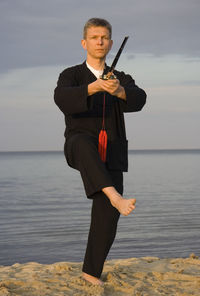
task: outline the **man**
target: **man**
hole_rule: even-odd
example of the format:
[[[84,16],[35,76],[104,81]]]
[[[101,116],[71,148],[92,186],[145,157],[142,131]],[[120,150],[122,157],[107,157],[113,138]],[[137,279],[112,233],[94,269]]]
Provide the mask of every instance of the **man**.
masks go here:
[[[65,134],[66,139],[64,151],[69,166],[80,171],[87,197],[93,199],[91,219],[91,222],[83,268],[83,278],[93,284],[98,285],[102,284],[100,278],[105,260],[115,238],[118,220],[120,215],[129,215],[135,208],[135,198],[128,199],[122,198],[123,186],[123,171],[127,171],[127,143],[125,129],[123,112],[133,112],[140,111],[146,102],[146,95],[144,91],[135,85],[134,81],[130,75],[127,75],[123,72],[113,71],[117,78],[105,80],[98,78],[103,74],[107,73],[109,68],[105,63],[106,57],[112,46],[113,42],[111,39],[112,29],[110,24],[105,19],[92,18],[85,25],[83,39],[81,42],[82,46],[87,52],[87,60],[82,64],[71,67],[66,69],[60,74],[56,89],[54,98],[56,103],[65,116],[66,129]],[[102,120],[107,134],[106,159],[103,161],[98,150],[99,143],[98,142],[99,134],[102,127]]]

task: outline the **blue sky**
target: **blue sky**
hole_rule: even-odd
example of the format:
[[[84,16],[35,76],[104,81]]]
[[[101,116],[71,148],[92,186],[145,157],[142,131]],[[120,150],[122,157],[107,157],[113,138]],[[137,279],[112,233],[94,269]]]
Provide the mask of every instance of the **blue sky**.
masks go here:
[[[118,63],[117,68],[131,74],[139,86],[146,90],[148,97],[147,104],[141,112],[126,115],[127,136],[129,140],[129,149],[192,148],[200,148],[200,139],[199,135],[200,123],[200,42],[199,34],[200,20],[199,16],[200,6],[200,0],[133,0],[121,1],[117,0],[105,1],[76,0],[72,1],[62,0],[38,0],[34,1],[26,0],[0,0],[0,34],[1,38],[0,77],[0,151],[31,150],[62,150],[64,141],[64,122],[62,114],[53,102],[53,93],[60,72],[66,67],[83,62],[85,58],[85,53],[80,45],[83,24],[91,17],[100,17],[108,19],[112,23],[114,44],[106,62],[110,64],[125,35],[130,36],[123,53]]]

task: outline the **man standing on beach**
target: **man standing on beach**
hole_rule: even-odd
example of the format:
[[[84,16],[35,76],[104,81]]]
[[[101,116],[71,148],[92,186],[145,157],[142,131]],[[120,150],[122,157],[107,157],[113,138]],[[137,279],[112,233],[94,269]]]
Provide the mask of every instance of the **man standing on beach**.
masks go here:
[[[134,81],[130,75],[127,75],[123,72],[113,71],[117,78],[105,80],[100,79],[101,75],[108,73],[109,67],[105,64],[106,57],[112,46],[113,41],[111,39],[112,31],[112,27],[106,20],[97,18],[92,18],[85,23],[83,35],[82,46],[87,52],[87,60],[82,64],[71,67],[66,69],[60,74],[54,96],[55,102],[64,114],[66,126],[65,135],[66,140],[64,150],[67,162],[71,167],[80,171],[87,197],[93,200],[92,207],[91,222],[86,252],[83,267],[83,278],[93,284],[98,285],[102,284],[100,278],[105,260],[111,247],[115,237],[120,214],[127,216],[135,209],[135,198],[127,199],[122,197],[123,189],[123,172],[127,171],[128,165],[127,158],[128,152],[123,112],[136,112],[142,109],[146,101],[146,95],[144,91],[135,85]],[[107,137],[107,147],[104,147],[104,160],[99,149],[99,134],[102,129],[102,121]]]

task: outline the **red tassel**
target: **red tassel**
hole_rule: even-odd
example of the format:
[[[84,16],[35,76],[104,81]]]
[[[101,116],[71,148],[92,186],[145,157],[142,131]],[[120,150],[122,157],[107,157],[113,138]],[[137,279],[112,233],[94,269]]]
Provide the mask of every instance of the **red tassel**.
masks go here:
[[[102,129],[99,134],[99,141],[98,150],[102,161],[105,162],[106,160],[107,144],[107,135],[106,131]]]
[[[104,94],[103,109],[103,113],[102,128],[99,134],[99,138],[98,151],[100,155],[102,161],[105,162],[106,162],[107,143],[107,134],[105,128],[105,92]]]

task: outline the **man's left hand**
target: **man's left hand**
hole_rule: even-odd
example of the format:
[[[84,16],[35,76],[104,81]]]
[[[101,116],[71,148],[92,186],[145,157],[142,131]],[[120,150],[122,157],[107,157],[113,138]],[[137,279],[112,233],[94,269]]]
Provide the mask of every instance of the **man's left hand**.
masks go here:
[[[124,87],[121,86],[119,80],[117,79],[110,79],[106,80],[102,80],[101,85],[102,89],[114,96],[116,96],[124,100],[126,100],[126,96],[125,92]]]

